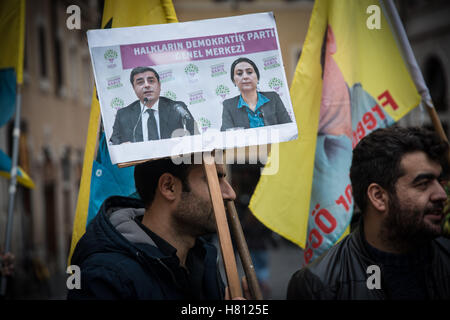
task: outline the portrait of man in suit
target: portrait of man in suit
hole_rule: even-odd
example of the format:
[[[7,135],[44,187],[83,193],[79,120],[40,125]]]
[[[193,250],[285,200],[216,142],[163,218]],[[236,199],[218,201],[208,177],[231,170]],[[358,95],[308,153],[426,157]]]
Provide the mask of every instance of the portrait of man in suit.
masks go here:
[[[161,87],[159,75],[153,68],[147,67],[136,67],[131,71],[130,80],[135,93],[138,99],[129,105],[121,109],[117,112],[113,127],[113,131],[110,141],[114,146],[122,143],[137,142],[172,138],[172,133],[178,129],[183,129],[193,135],[199,133],[195,120],[184,102],[180,101],[176,101],[160,96]]]

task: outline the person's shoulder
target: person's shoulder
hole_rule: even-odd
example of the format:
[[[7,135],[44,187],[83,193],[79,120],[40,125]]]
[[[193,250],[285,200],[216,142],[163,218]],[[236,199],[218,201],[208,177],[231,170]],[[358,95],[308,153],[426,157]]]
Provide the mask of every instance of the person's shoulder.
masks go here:
[[[346,265],[343,261],[348,255],[348,253],[344,253],[348,247],[349,235],[340,242],[310,263],[294,273],[289,282],[287,299],[326,299],[333,298],[336,288],[339,284],[341,271],[342,267]]]
[[[178,101],[176,101],[171,99],[163,96],[160,96],[159,99],[159,103],[174,103]]]
[[[287,291],[287,300],[308,300],[317,299],[320,293],[324,289],[324,285],[320,278],[313,274],[307,265],[294,273],[289,281]]]
[[[262,96],[269,100],[266,104],[272,106],[279,106],[283,105],[281,98],[277,92],[273,91],[265,91],[263,92],[259,92]]]
[[[139,106],[140,108],[139,100],[137,100],[131,103],[127,106],[122,108],[117,111],[117,116],[124,114],[131,111],[133,109]]]
[[[273,91],[264,91],[259,92],[259,93],[266,97],[270,99],[279,97],[279,94],[277,92]]]
[[[115,272],[120,273],[125,270],[130,268],[131,266],[135,266],[138,262],[134,259],[130,257],[129,253],[122,252],[116,251],[111,251],[107,252],[99,252],[91,254],[83,263],[84,267],[88,269],[95,268],[102,268]]]
[[[185,108],[187,108],[187,106],[185,102],[178,100],[173,100],[169,98],[160,96],[162,97],[159,98],[159,105],[162,106],[172,108],[178,105],[180,105]]]
[[[239,100],[240,95],[237,95],[237,96],[230,98],[224,100],[223,102],[223,106],[226,107],[233,106],[237,106],[237,104]]]
[[[439,250],[444,252],[448,255],[450,256],[450,238],[440,237],[434,240],[435,245],[437,246]]]
[[[237,102],[239,99],[240,95],[236,95],[236,96],[226,99],[222,102],[227,103],[235,101]]]
[[[141,264],[128,253],[116,251],[112,251],[110,252],[101,252],[95,253],[88,257],[80,266],[82,272],[82,276],[88,279],[102,279],[106,282],[111,283],[117,282],[118,283],[135,283],[140,281],[149,277]]]
[[[159,102],[166,103],[185,103],[182,101],[178,100],[174,100],[170,98],[162,96],[159,97]]]
[[[331,283],[335,277],[336,277],[340,274],[342,270],[341,266],[347,265],[348,259],[351,259],[354,253],[352,249],[350,248],[353,234],[350,234],[343,239],[337,244],[333,246],[307,266],[308,270],[313,274],[319,278],[326,283]]]
[[[139,280],[140,274],[136,272],[133,267],[132,259],[123,254],[116,252],[98,252],[90,256],[79,266],[81,271],[81,290],[71,290],[68,295],[68,299],[80,300],[89,299],[135,299],[135,283]]]

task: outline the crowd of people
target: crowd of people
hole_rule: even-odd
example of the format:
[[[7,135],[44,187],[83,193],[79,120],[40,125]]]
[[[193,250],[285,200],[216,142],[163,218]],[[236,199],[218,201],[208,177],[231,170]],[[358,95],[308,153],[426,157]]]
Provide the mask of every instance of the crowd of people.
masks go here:
[[[442,237],[443,208],[448,197],[441,183],[447,178],[448,166],[446,159],[448,145],[432,132],[419,128],[403,128],[395,126],[376,130],[361,140],[354,150],[350,174],[356,204],[361,212],[361,219],[353,232],[314,261],[296,272],[292,277],[287,288],[287,299],[342,299],[393,300],[416,299],[450,299],[450,240]],[[68,299],[224,299],[226,290],[217,265],[217,249],[204,236],[215,232],[215,220],[206,177],[202,165],[175,165],[169,158],[138,164],[135,169],[135,181],[141,200],[123,197],[114,197],[107,199],[77,245],[71,263],[81,266],[81,289],[69,291]],[[217,173],[224,202],[236,200],[236,194],[226,178],[225,168],[217,165]],[[251,298],[246,290],[243,298]],[[368,271],[375,270],[374,277]]]
[[[444,206],[448,197],[442,183],[448,179],[449,169],[447,158],[449,146],[434,133],[421,128],[405,128],[394,126],[375,130],[360,141],[352,152],[350,178],[356,210],[360,217],[351,233],[319,257],[293,274],[286,291],[286,299],[329,300],[366,299],[370,300],[391,299],[450,299],[450,239],[443,237]],[[202,164],[175,164],[170,157],[138,164],[133,173],[139,198],[115,196],[106,199],[95,218],[91,221],[76,247],[70,263],[79,266],[81,271],[81,287],[68,291],[68,299],[169,299],[221,300],[230,297],[219,270],[217,249],[207,236],[216,233],[216,222],[205,170]],[[158,73],[153,68],[139,67],[131,70],[130,81],[139,100],[118,111],[110,140],[114,144],[169,138],[172,131],[182,128],[192,134],[199,133],[195,122],[185,103],[160,97],[160,81]],[[240,94],[223,102],[222,131],[232,128],[250,128],[292,122],[279,96],[273,92],[260,92],[257,88],[260,73],[254,62],[246,58],[238,58],[231,66],[230,75]],[[267,245],[270,241],[272,232],[260,224],[248,210],[248,201],[253,190],[249,188],[235,191],[226,176],[224,165],[217,165],[217,174],[223,201],[235,201],[249,242],[250,252],[265,298],[270,297]],[[0,255],[2,277],[13,276],[14,256],[10,253]],[[242,285],[245,289],[242,298],[251,298],[245,278]]]
[[[395,126],[376,130],[361,140],[353,152],[350,174],[354,198],[361,216],[353,232],[318,258],[293,274],[286,291],[288,299],[323,300],[411,300],[450,299],[450,239],[443,236],[444,207],[448,197],[442,183],[448,181],[449,166],[447,161],[448,143],[444,142],[434,133],[421,128],[404,128]],[[215,218],[204,168],[201,164],[174,164],[170,158],[138,164],[135,168],[135,184],[141,199],[115,196],[107,199],[79,242],[72,257],[71,264],[78,265],[81,271],[81,288],[68,291],[68,299],[174,299],[219,300],[229,297],[218,267],[217,250],[208,236],[216,232]],[[243,198],[237,200],[235,191],[226,178],[226,171],[224,165],[217,165],[217,175],[224,202],[236,200],[247,234],[253,229],[258,230]],[[248,238],[257,273],[263,287],[268,275],[263,231]],[[1,255],[1,277],[13,276],[15,255],[7,253]],[[244,291],[243,298],[252,299],[245,278],[242,284]]]

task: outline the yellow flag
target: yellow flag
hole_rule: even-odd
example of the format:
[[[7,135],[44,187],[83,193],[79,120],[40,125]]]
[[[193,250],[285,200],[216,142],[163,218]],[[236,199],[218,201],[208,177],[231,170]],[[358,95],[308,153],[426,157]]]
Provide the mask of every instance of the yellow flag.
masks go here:
[[[0,2],[0,34],[3,46],[0,52],[0,127],[10,120],[14,113],[16,102],[16,85],[23,83],[24,40],[25,26],[25,0],[5,0]],[[10,179],[11,159],[0,149],[0,176]],[[22,168],[18,167],[17,176],[17,181],[24,186],[30,188],[34,188],[34,184],[32,180]]]
[[[20,167],[18,167],[17,175],[16,177],[17,181],[25,187],[32,189],[36,188],[35,187],[35,185],[33,181],[24,170]],[[0,169],[0,176],[10,179],[11,177],[10,172],[2,171]]]
[[[371,22],[367,8],[377,2],[366,0],[316,0],[313,10],[307,35],[290,91],[299,130],[299,140],[279,144],[279,154],[272,154],[270,158],[279,157],[279,171],[273,175],[262,175],[249,205],[256,217],[267,226],[284,237],[304,248],[305,264],[323,253],[347,233],[353,212],[353,201],[349,174],[352,148],[366,135],[377,128],[391,125],[420,103],[420,97],[411,78],[389,25],[378,4],[379,28]]]
[[[114,0],[106,0],[102,20],[102,28],[130,27],[133,26],[168,23],[177,22],[176,14],[171,0],[136,0],[132,1]],[[86,146],[85,150],[83,168],[74,223],[70,253],[68,259],[69,264],[76,245],[79,240],[85,232],[89,205],[92,170],[97,140],[100,116],[100,108],[95,89],[94,89],[92,101]]]
[[[25,27],[25,0],[2,0],[0,3],[0,33],[2,40],[3,47],[0,51],[0,69],[9,68],[14,68],[18,84],[22,84],[23,80],[24,41]]]

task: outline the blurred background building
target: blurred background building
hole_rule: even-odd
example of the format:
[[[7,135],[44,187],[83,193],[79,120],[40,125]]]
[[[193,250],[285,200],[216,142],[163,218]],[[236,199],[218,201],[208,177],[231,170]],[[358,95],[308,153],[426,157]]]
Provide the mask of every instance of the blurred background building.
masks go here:
[[[22,99],[22,117],[19,163],[35,182],[37,188],[30,190],[19,187],[16,197],[12,251],[16,256],[16,275],[10,282],[8,293],[10,298],[61,299],[65,298],[66,267],[83,160],[94,81],[86,37],[87,29],[99,29],[104,1],[92,0],[65,1],[35,0],[26,2],[26,29],[24,79]],[[450,1],[398,0],[396,3],[418,62],[421,68],[446,131],[450,120],[448,102],[450,67]],[[173,0],[179,22],[272,11],[276,21],[286,75],[290,85],[301,52],[314,2],[310,0],[228,0]],[[301,250],[272,234],[273,239],[281,245],[276,247],[268,246],[269,256],[271,299],[283,299],[289,278],[302,262]],[[238,200],[243,213],[248,203],[249,192],[256,186],[257,178],[242,179],[243,172],[259,174],[254,165],[247,168],[240,166],[231,169],[234,187],[239,190],[245,190],[246,194]],[[6,223],[8,200],[8,180],[0,178],[0,233],[2,246]],[[74,3],[81,8],[81,30],[69,30],[65,24],[69,15],[65,10]],[[0,129],[0,148],[11,154],[12,122]],[[402,121],[406,124],[416,124],[429,123],[427,114],[418,108]]]
[[[24,69],[24,78],[22,92],[21,138],[20,142],[19,163],[31,177],[37,186],[31,190],[20,187],[16,196],[12,245],[12,251],[16,257],[16,276],[10,281],[9,292],[11,298],[33,297],[46,299],[57,296],[59,279],[65,280],[65,272],[83,159],[94,79],[92,73],[86,35],[88,29],[99,28],[103,3],[99,1],[60,1],[40,0],[38,1],[26,1]],[[0,179],[0,228],[3,241],[8,205],[7,196],[8,180]],[[69,30],[65,24],[69,15],[65,12],[72,3],[78,5],[81,10],[81,30]],[[2,127],[0,133],[0,146],[11,156],[13,119],[8,126]]]
[[[437,112],[448,137],[448,133],[450,121],[449,105],[450,79],[450,21],[448,18],[450,15],[450,2],[439,0],[400,0],[396,2],[399,14],[404,26],[409,40],[419,66],[429,89]],[[408,115],[402,120],[407,124],[411,125],[415,124],[420,125],[423,121],[428,128],[432,127],[427,113],[421,108],[417,108]]]

